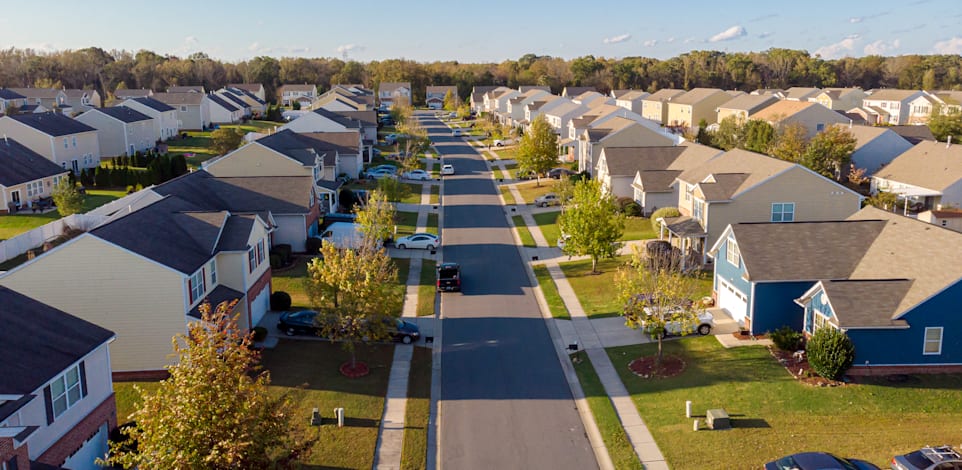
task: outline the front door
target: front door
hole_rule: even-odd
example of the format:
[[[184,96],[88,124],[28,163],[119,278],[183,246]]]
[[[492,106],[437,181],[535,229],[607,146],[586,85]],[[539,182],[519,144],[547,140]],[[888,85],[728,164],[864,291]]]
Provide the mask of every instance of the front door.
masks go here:
[[[72,169],[75,175],[79,175],[80,171],[79,163],[78,160],[74,159],[71,163],[72,165]]]
[[[21,198],[19,189],[14,191],[12,191],[11,196],[12,200],[15,205],[18,209],[21,205]]]

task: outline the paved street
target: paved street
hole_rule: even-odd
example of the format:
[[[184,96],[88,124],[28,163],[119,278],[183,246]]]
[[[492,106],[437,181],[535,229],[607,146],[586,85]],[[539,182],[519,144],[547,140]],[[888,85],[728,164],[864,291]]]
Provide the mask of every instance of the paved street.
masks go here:
[[[443,260],[461,263],[463,274],[463,293],[443,293],[441,303],[443,325],[438,439],[440,450],[439,467],[448,469],[529,468],[533,469],[598,468],[590,446],[544,322],[495,189],[484,162],[474,149],[432,117],[422,115],[422,121],[446,163],[454,165],[457,175],[446,177],[443,187]]]

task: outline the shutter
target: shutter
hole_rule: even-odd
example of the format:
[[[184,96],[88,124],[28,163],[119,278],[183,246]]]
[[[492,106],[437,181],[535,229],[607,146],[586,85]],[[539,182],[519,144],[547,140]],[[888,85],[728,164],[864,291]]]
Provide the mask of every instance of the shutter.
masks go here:
[[[81,389],[81,398],[86,397],[88,393],[87,388],[87,383],[85,369],[85,362],[81,361],[79,365],[79,369]]]
[[[54,419],[53,408],[52,402],[51,389],[49,385],[45,386],[43,391],[45,407],[47,423],[48,425],[53,423]]]

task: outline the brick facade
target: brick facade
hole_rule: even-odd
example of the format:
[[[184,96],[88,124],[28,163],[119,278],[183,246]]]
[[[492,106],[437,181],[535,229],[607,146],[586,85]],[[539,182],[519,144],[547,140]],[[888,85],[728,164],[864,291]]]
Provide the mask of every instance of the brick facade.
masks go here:
[[[962,373],[962,366],[958,365],[925,365],[903,366],[873,366],[852,366],[845,374],[855,376],[873,376],[896,375],[931,374],[958,374]]]
[[[130,371],[112,372],[112,379],[114,382],[137,381],[156,381],[163,380],[169,377],[170,373],[166,370],[145,370],[143,371]]]
[[[99,405],[39,457],[38,462],[61,467],[69,457],[82,447],[84,443],[95,435],[103,424],[108,424],[108,432],[117,427],[117,418],[115,396],[112,394]]]
[[[271,269],[267,269],[249,289],[248,289],[246,297],[247,307],[247,323],[252,328],[257,325],[252,325],[251,305],[255,298],[266,288],[267,288],[270,293],[272,279],[271,274]]]
[[[9,462],[16,457],[17,467],[19,469],[30,469],[30,463],[28,451],[28,448],[25,444],[19,447],[15,447],[13,437],[7,438],[0,438],[0,462]]]

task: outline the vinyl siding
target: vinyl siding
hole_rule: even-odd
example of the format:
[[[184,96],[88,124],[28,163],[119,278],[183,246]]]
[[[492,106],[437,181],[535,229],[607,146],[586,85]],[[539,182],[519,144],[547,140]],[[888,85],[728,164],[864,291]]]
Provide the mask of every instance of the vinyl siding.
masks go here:
[[[792,282],[756,283],[753,301],[753,319],[751,326],[753,334],[761,334],[773,331],[783,326],[788,326],[797,331],[802,331],[804,316],[804,311],[801,307],[794,303],[794,299],[800,297],[812,287],[813,281]]]
[[[172,335],[185,332],[185,281],[186,277],[103,241],[89,234],[85,235],[11,272],[0,279],[0,283],[37,300],[115,332],[118,338],[110,345],[113,371],[159,370],[169,363]]]
[[[852,164],[859,168],[865,169],[869,177],[876,172],[884,165],[889,163],[896,157],[911,148],[912,144],[888,129],[878,137],[865,145],[852,154]]]
[[[288,176],[312,176],[312,170],[301,165],[301,163],[279,154],[256,143],[251,143],[231,153],[229,157],[219,159],[206,167],[207,171],[217,177]]]

